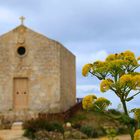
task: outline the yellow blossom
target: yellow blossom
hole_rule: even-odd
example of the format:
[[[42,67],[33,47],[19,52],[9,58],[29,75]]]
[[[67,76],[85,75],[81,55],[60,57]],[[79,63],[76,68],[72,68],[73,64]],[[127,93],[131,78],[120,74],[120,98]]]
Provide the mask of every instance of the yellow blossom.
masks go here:
[[[140,60],[140,56],[136,59],[139,61]]]
[[[135,57],[134,53],[128,50],[123,53],[125,57],[126,56],[130,56]]]
[[[118,54],[118,59],[123,59],[124,57],[124,53],[123,52]]]
[[[137,74],[132,77],[133,89],[140,89],[140,75],[138,74]]]
[[[136,130],[136,132],[134,134],[134,140],[140,140],[140,129]]]
[[[100,90],[101,92],[105,92],[110,89],[110,87],[113,83],[114,82],[110,79],[104,79],[106,80],[102,80],[102,82],[100,84]]]
[[[99,73],[105,75],[108,70],[108,66],[106,62],[102,61],[97,61],[93,63],[92,72],[95,73]]]
[[[131,65],[137,65],[138,64],[136,59],[134,58],[136,57],[129,56],[125,56],[125,58],[124,59],[129,62],[131,62]]]
[[[82,70],[82,74],[83,76],[87,76],[89,71],[90,71],[90,70],[92,66],[92,64],[87,64],[83,66]]]
[[[119,82],[121,86],[132,85],[132,81],[133,83],[132,78],[133,78],[131,74],[124,74],[124,75],[120,77]]]
[[[105,63],[104,61],[95,61],[94,64],[94,66],[98,67],[102,67],[106,64]]]
[[[123,52],[119,54],[113,54],[109,55],[106,59],[106,61],[111,61],[109,62],[113,61],[112,62],[114,61],[114,65],[116,63],[118,65],[123,64],[127,64],[127,62],[130,66],[130,61],[132,65],[137,65],[138,64],[136,59],[134,53],[130,51],[126,51],[124,52]]]
[[[108,67],[111,69],[116,68],[114,69],[118,68],[121,68],[125,63],[125,61],[120,59],[115,59],[117,60],[110,61],[110,63],[108,63]]]
[[[140,121],[140,108],[136,108],[138,109],[135,109],[134,114],[136,120],[139,121]]]
[[[84,109],[90,109],[93,105],[94,100],[98,98],[94,95],[88,95],[84,97],[82,101],[82,105]]]
[[[125,51],[124,54],[124,60],[128,61],[128,64],[130,64],[130,61],[132,65],[137,65],[138,64],[136,59],[134,53],[130,51]]]
[[[106,109],[110,104],[111,106],[111,102],[107,99],[103,97],[99,97],[99,99],[98,97],[94,104],[94,106],[101,109],[102,110]]]
[[[110,54],[106,59],[106,61],[111,61],[116,59],[116,55],[114,54]]]

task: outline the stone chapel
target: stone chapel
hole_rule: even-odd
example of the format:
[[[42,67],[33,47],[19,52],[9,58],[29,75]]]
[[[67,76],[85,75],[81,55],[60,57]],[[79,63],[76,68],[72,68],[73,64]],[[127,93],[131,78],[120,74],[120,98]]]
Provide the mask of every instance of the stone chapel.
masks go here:
[[[4,35],[0,36],[0,113],[6,113],[10,112],[12,114],[16,114],[25,111],[26,113],[30,112],[34,113],[35,112],[43,112],[56,113],[65,111],[75,104],[76,100],[76,83],[75,60],[75,56],[60,43],[45,36],[35,32],[25,26],[22,24],[17,27]]]

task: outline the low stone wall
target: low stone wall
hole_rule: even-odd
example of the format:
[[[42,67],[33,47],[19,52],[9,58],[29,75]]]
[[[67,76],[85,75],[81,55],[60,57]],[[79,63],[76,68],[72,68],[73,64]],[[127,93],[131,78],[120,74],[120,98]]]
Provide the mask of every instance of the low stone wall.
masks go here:
[[[63,121],[68,119],[74,115],[77,111],[82,110],[82,102],[78,102],[80,103],[77,103],[72,107],[66,111],[61,113],[50,113],[52,114],[46,113],[40,113],[39,112],[38,117],[43,118],[45,118],[50,121],[56,120],[59,121]]]
[[[3,126],[3,124],[6,124],[6,127],[8,127],[14,122],[24,121],[29,120],[33,118],[34,119],[39,117],[40,118],[47,119],[49,121],[53,121],[55,120],[60,121],[64,121],[68,119],[74,115],[77,111],[82,110],[82,103],[80,102],[81,103],[77,103],[72,107],[66,111],[65,112],[57,113],[47,113],[41,112],[25,111],[8,111],[0,113],[0,126],[4,127]]]
[[[21,121],[30,120],[32,118],[36,118],[38,117],[38,113],[37,112],[27,111],[8,111],[0,113],[0,129],[5,129],[3,128],[8,129],[11,127],[11,126],[13,122],[17,122]]]

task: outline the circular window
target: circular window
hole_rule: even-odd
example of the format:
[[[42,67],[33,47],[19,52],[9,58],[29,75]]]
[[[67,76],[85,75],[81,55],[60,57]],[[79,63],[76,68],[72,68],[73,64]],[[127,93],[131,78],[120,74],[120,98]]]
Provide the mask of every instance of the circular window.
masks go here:
[[[17,49],[17,53],[20,55],[24,55],[26,52],[26,51],[25,47],[20,47]]]

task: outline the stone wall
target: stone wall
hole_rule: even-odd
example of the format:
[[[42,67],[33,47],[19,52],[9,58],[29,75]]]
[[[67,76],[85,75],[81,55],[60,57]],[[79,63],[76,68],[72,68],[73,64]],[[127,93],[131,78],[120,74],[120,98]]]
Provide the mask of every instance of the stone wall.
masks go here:
[[[75,59],[74,55],[64,48],[61,44],[35,32],[29,29],[24,26],[19,26],[19,27],[0,37],[0,112],[6,112],[10,111],[14,112],[13,105],[13,79],[16,77],[24,77],[28,78],[29,82],[29,97],[28,106],[29,106],[28,110],[32,112],[45,112],[54,113],[64,111],[71,106],[75,104],[76,89],[75,76]],[[26,48],[26,53],[22,57],[17,54],[17,50],[20,45]]]
[[[60,77],[61,81],[61,109],[62,107],[65,111],[66,110],[73,106],[76,102],[76,71],[75,56],[69,51],[65,48],[63,47],[59,47],[61,48],[60,55],[61,56],[60,61],[61,61],[60,65],[61,79]]]

